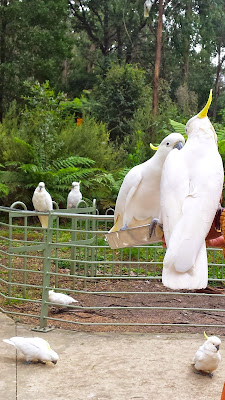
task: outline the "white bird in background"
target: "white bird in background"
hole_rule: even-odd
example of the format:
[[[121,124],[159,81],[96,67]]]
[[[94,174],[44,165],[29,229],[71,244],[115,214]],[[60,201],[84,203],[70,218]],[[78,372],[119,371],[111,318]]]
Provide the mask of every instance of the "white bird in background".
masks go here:
[[[49,361],[56,364],[59,358],[58,354],[53,350],[50,347],[49,343],[45,340],[41,338],[37,337],[12,337],[9,339],[3,339],[3,341],[14,346],[24,354],[27,363],[30,363],[32,361],[36,361],[44,363]]]
[[[53,209],[52,199],[50,195],[45,188],[45,183],[41,181],[35,190],[32,199],[33,204],[34,208],[36,211],[40,211],[47,212]],[[48,216],[43,216],[40,215],[38,216],[42,226],[42,228],[48,228]]]
[[[146,0],[144,4],[144,16],[145,18],[149,17],[149,15],[153,2],[149,0]]]
[[[195,355],[193,359],[192,364],[194,365],[195,373],[198,373],[204,375],[209,375],[211,378],[213,375],[213,370],[214,372],[217,368],[221,360],[221,356],[219,351],[219,347],[221,343],[221,340],[216,336],[212,336],[208,337],[204,331],[204,335],[206,339],[206,340],[203,345],[200,346]]]
[[[70,305],[73,303],[79,302],[76,300],[72,297],[68,295],[61,293],[57,293],[53,291],[55,290],[49,290],[49,301],[52,303],[57,303],[63,306]]]
[[[72,190],[69,192],[67,200],[67,207],[68,209],[72,208],[77,207],[78,203],[82,200],[82,195],[80,191],[80,183],[78,182],[73,182],[72,185]]]
[[[172,133],[164,138],[157,148],[151,145],[150,145],[152,149],[157,150],[155,154],[150,159],[143,163],[132,168],[127,174],[124,179],[119,192],[116,203],[114,217],[114,225],[110,231],[112,232],[137,226],[149,224],[153,218],[158,218],[160,210],[160,184],[162,168],[165,160],[170,151],[177,148],[180,149],[185,143],[184,137],[178,133]]]
[[[214,129],[207,116],[208,111],[212,98],[212,91],[206,105],[200,113],[189,120],[186,125],[187,141],[184,147],[178,152],[174,152],[168,155],[163,167],[161,183],[161,214],[160,221],[163,225],[163,229],[167,248],[163,264],[162,283],[172,289],[201,289],[207,287],[208,277],[208,269],[205,239],[209,231],[218,207],[222,191],[224,178],[223,164],[217,148],[217,137]]]

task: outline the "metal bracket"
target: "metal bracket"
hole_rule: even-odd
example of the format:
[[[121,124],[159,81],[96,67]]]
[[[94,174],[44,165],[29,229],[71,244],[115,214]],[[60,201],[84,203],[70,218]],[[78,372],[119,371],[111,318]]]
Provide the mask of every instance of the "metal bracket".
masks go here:
[[[33,331],[45,333],[55,329],[55,327],[53,326],[47,326],[49,327],[40,328],[42,327],[37,327],[31,328],[31,331]]]

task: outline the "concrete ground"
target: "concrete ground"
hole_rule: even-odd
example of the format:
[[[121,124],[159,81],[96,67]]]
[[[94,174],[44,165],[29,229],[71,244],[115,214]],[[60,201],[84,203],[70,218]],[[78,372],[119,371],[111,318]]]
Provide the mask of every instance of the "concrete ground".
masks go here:
[[[42,333],[31,331],[29,326],[14,323],[14,321],[3,314],[0,314],[1,335],[0,340],[0,390],[1,398],[5,400],[68,400],[131,400],[135,399],[150,400],[220,400],[225,378],[225,346],[222,339],[221,352],[222,360],[212,379],[207,376],[195,375],[190,366],[191,359],[204,340],[203,334],[147,334],[85,333],[56,329],[47,333]],[[14,348],[1,340],[13,336],[39,336],[48,340],[52,348],[59,354],[60,358],[56,365],[51,364],[45,365],[37,364],[25,365],[23,355],[17,354]]]

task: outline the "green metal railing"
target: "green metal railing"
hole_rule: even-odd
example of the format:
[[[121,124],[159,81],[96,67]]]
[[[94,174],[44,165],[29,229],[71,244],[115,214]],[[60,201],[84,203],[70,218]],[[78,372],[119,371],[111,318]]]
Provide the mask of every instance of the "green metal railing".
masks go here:
[[[37,218],[40,213],[28,210],[22,202],[15,203],[9,208],[0,206],[0,310],[23,321],[33,318],[37,323],[36,329],[47,330],[49,322],[63,322],[80,326],[86,325],[143,326],[196,326],[225,327],[225,307],[219,303],[224,301],[224,293],[205,293],[182,291],[169,291],[161,285],[161,276],[164,250],[160,244],[113,250],[109,248],[105,235],[113,224],[113,214],[98,215],[95,199],[91,207],[82,202],[82,207],[69,210],[63,210],[56,208],[49,213],[49,229],[42,229]],[[209,271],[209,280],[212,285],[223,286],[225,281],[224,262],[221,250],[208,249]],[[60,315],[52,313],[52,305],[48,299],[48,290],[54,287],[58,291],[72,295],[79,302],[67,307],[67,312]],[[86,312],[92,316],[87,320],[82,320],[80,316]],[[192,317],[197,313],[202,314],[199,323]],[[204,306],[198,306],[199,298],[204,299]],[[203,320],[206,314],[210,315],[210,322]],[[180,318],[181,313],[186,313],[188,317]],[[170,299],[166,304],[164,298]]]

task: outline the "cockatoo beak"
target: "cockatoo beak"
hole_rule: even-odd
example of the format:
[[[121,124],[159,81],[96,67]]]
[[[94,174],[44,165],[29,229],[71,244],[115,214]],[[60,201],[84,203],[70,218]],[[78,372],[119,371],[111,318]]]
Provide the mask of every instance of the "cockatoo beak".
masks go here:
[[[219,345],[215,346],[218,352],[219,350]]]
[[[183,148],[183,143],[180,141],[176,143],[173,148],[177,148],[179,150]]]
[[[212,90],[211,88],[208,100],[205,106],[202,110],[197,116],[199,118],[205,118],[207,116],[208,110],[210,106],[212,99]]]
[[[150,143],[150,148],[155,151],[159,150],[158,149],[158,147],[153,145],[154,144]]]
[[[53,364],[57,364],[57,361],[52,361]]]

